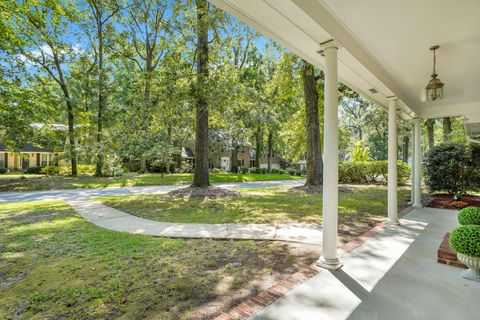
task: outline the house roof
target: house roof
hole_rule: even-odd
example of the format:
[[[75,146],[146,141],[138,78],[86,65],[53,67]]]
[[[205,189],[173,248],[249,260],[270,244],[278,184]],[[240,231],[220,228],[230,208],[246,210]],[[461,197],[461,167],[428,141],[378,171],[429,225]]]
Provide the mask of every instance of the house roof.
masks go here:
[[[31,144],[27,143],[20,149],[20,152],[52,152],[52,150],[35,146]],[[5,144],[0,142],[0,151],[8,151],[8,150],[5,146]]]

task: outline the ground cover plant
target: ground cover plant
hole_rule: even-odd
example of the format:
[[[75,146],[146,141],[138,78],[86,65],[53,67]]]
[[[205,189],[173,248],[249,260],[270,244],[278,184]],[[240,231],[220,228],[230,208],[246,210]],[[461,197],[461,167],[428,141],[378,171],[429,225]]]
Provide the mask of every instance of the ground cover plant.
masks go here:
[[[293,273],[299,268],[312,262],[318,257],[318,252],[293,250],[291,246],[284,243],[274,242],[194,240],[158,238],[134,235],[104,230],[85,221],[63,202],[0,203],[0,319],[64,319],[68,318],[83,319],[205,319],[251,294],[281,277],[286,273]]]

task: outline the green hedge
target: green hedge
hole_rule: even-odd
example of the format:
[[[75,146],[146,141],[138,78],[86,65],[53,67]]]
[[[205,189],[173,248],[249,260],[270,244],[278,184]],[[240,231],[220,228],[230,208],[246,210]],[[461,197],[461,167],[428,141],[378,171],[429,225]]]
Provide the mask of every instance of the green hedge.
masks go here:
[[[480,208],[478,207],[466,207],[459,212],[458,216],[458,220],[461,225],[479,225],[480,227]]]
[[[480,257],[480,227],[468,225],[465,225],[453,230],[449,238],[449,242],[451,247],[458,253],[473,257]]]
[[[38,173],[40,173],[48,175],[67,175],[71,173],[71,169],[70,167],[58,166],[47,166],[40,169],[42,170]],[[95,174],[95,166],[93,165],[77,165],[77,171],[78,175],[83,175],[90,176]]]
[[[383,182],[388,180],[388,161],[355,161],[353,162],[343,162],[339,164],[339,181],[342,183],[374,183]],[[410,168],[406,163],[399,161],[397,163],[397,175],[398,183],[402,184],[408,181],[410,174]]]

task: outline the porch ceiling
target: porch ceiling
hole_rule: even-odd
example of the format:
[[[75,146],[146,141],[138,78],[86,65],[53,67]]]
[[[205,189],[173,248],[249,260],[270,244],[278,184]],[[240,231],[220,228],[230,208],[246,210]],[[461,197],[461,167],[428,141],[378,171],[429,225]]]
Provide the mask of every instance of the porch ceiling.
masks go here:
[[[477,16],[480,11],[480,1],[476,0],[402,0],[254,0],[209,0],[213,3],[320,68],[324,67],[324,59],[318,52],[321,43],[334,38],[343,46],[339,52],[339,76],[341,81],[372,101],[385,107],[389,96],[397,95],[403,118],[422,117],[437,117],[463,115],[480,112],[480,20]],[[435,102],[425,102],[424,88],[430,78],[432,66],[432,54],[428,47],[435,44],[441,45],[437,55],[437,70],[440,78],[445,84],[445,98]],[[378,93],[372,93],[369,89],[375,89]]]

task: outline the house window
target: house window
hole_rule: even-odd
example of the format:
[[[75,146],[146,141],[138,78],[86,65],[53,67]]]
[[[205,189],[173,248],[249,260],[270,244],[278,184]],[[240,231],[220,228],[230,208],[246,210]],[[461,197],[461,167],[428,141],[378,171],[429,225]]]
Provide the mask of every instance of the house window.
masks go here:
[[[44,167],[48,165],[48,154],[41,154],[41,166]]]
[[[1,154],[0,157],[0,168],[5,168],[5,154]]]
[[[256,167],[256,160],[250,160],[250,165],[251,169],[252,167]]]
[[[238,160],[238,166],[240,167],[244,167],[244,160],[242,159],[243,160]]]

